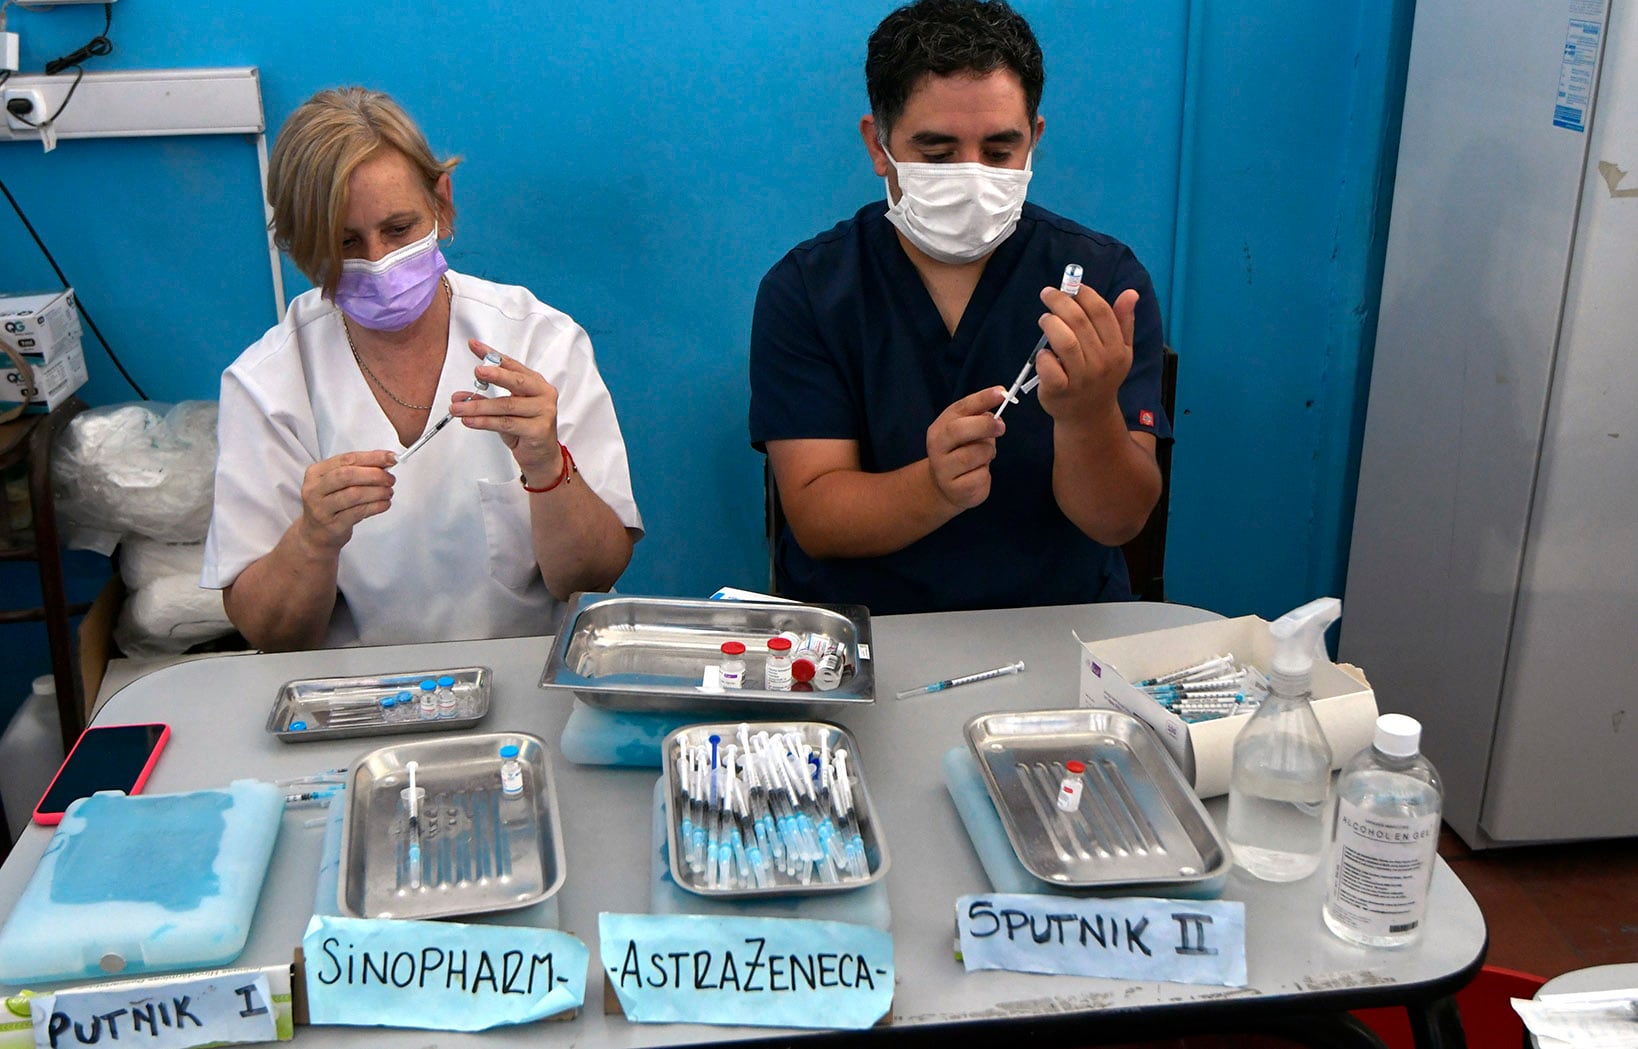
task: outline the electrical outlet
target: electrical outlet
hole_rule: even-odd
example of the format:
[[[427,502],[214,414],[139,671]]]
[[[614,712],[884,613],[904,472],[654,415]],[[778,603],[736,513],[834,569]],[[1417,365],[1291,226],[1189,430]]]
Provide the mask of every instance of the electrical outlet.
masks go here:
[[[33,131],[30,123],[39,124],[50,114],[46,108],[45,95],[41,90],[30,88],[6,88],[0,96],[0,108],[4,108],[7,127],[15,131]],[[19,109],[25,101],[28,105],[20,114],[14,111],[14,102]]]

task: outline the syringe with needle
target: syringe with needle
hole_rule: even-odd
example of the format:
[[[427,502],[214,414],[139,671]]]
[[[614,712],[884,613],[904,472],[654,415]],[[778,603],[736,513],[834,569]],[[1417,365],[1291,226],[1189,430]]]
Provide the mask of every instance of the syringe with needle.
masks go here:
[[[1047,347],[1049,342],[1048,336],[1043,333],[1011,386],[1007,391],[1004,399],[992,415],[998,420],[1008,404],[1017,402],[1019,393],[1031,390],[1038,381],[1038,377],[1030,378],[1037,354]],[[1079,264],[1071,263],[1064,268],[1059,290],[1071,296],[1076,296],[1080,288],[1083,270]]]
[[[408,805],[408,835],[407,856],[409,871],[410,889],[419,889],[421,880],[421,841],[419,821],[419,793],[416,785],[417,761],[410,761],[405,764],[408,775],[407,801]]]
[[[1023,659],[1019,661],[989,670],[935,682],[922,686],[897,692],[896,697],[900,700],[999,677],[1018,673],[1026,669]]]
[[[397,463],[401,464],[421,449],[454,418],[451,413],[447,413],[444,417],[434,425],[397,457]],[[503,357],[496,351],[491,350],[485,356],[483,363],[496,367],[503,365]],[[477,378],[475,373],[474,380],[474,387],[483,397],[488,397],[491,384]]]

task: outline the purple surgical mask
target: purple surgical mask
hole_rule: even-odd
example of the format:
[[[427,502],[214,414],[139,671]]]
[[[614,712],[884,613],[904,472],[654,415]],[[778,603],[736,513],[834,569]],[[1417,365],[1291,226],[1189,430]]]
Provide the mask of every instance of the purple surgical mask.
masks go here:
[[[436,224],[426,237],[394,251],[374,262],[358,259],[345,260],[333,297],[335,304],[350,318],[366,328],[383,331],[401,330],[417,320],[432,302],[442,276],[449,267],[438,246],[438,229]]]

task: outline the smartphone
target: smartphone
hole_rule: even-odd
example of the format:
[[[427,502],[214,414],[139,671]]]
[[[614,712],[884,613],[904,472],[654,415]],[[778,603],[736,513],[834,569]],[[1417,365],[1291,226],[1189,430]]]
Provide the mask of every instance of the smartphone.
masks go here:
[[[33,813],[34,822],[53,826],[60,822],[68,806],[77,800],[105,790],[120,790],[131,796],[142,789],[170,735],[170,726],[160,723],[89,727],[84,731],[65,760]]]

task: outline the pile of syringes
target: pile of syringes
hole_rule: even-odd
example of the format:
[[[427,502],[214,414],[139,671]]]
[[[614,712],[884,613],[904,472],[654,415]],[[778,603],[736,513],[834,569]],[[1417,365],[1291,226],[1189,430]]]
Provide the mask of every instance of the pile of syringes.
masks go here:
[[[672,818],[677,825],[678,870],[685,866],[693,877],[693,887],[710,891],[763,890],[865,882],[871,873],[854,792],[857,781],[846,748],[832,748],[833,729],[822,725],[806,726],[813,736],[786,723],[751,734],[749,724],[738,725],[737,743],[697,730],[678,734],[672,755]]]
[[[1187,722],[1191,723],[1253,712],[1267,693],[1268,684],[1265,675],[1254,666],[1241,666],[1231,654],[1223,654],[1190,666],[1135,683],[1136,687]]]

